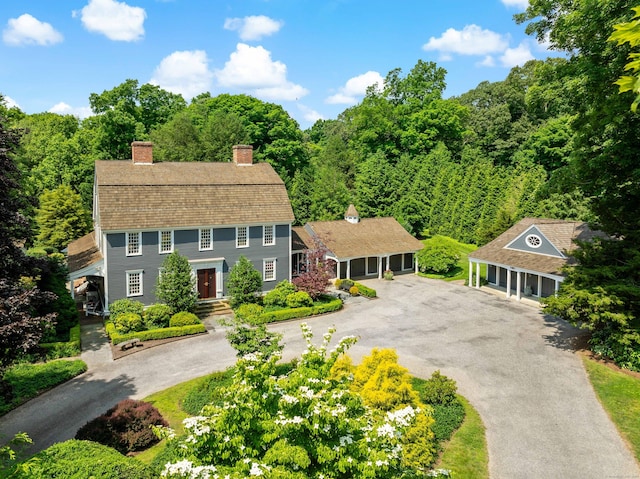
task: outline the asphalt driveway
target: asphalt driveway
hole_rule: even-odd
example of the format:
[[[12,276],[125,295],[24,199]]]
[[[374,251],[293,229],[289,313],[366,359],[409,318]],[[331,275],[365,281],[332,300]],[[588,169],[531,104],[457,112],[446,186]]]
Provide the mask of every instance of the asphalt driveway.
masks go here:
[[[357,360],[375,347],[396,348],[402,364],[416,376],[427,377],[436,369],[457,381],[459,390],[479,412],[486,426],[492,478],[577,478],[640,478],[640,470],[595,396],[579,358],[572,350],[572,340],[580,333],[563,322],[544,316],[537,308],[512,302],[488,293],[458,285],[408,275],[396,277],[393,281],[373,280],[365,282],[378,291],[379,300],[359,299],[340,312],[307,320],[320,342],[323,334],[331,324],[338,328],[333,340],[352,334],[361,338],[349,353]],[[28,403],[0,419],[0,434],[4,439],[19,431],[27,431],[35,441],[34,451],[72,437],[81,425],[125,397],[139,398],[185,380],[228,367],[234,363],[234,351],[227,345],[222,330],[143,351],[116,361],[110,359],[105,339],[97,327],[85,327],[83,331],[83,358],[89,365],[88,372]],[[285,358],[298,356],[305,347],[297,320],[271,326],[284,334]]]

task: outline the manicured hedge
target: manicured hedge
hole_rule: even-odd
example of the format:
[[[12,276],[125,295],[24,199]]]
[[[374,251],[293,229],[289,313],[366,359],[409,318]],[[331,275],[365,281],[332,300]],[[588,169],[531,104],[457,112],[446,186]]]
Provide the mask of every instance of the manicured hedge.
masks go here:
[[[58,358],[78,356],[81,352],[81,334],[80,325],[78,324],[70,329],[70,340],[66,342],[41,343],[39,346],[43,349],[47,360],[58,359]]]
[[[336,311],[342,308],[342,300],[338,298],[329,302],[309,307],[292,308],[263,313],[260,317],[260,319],[266,322],[274,322],[305,317]]]
[[[157,477],[152,468],[133,458],[126,457],[110,447],[89,441],[69,440],[52,446],[36,455],[25,470],[18,470],[12,477],[20,479],[85,479],[89,478],[112,479],[152,479]]]
[[[358,282],[354,282],[354,286],[358,288],[360,296],[366,296],[364,297],[372,298],[377,297],[377,291]]]
[[[157,329],[120,334],[115,329],[115,327],[112,322],[108,321],[105,325],[106,332],[110,338],[113,345],[115,345],[134,338],[141,339],[139,341],[164,339],[184,336],[202,333],[206,332],[206,328],[204,324],[191,325],[180,327],[173,327]]]

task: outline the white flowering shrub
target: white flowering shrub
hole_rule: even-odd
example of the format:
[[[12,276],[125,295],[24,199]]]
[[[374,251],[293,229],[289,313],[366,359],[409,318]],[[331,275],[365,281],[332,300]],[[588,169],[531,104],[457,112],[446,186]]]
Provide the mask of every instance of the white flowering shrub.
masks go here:
[[[403,436],[413,425],[420,412],[410,405],[395,411],[384,412],[367,407],[359,394],[349,390],[351,379],[347,374],[337,377],[330,370],[340,355],[356,342],[356,337],[344,337],[333,350],[327,351],[334,329],[326,333],[319,347],[312,345],[312,331],[303,323],[302,330],[308,346],[293,369],[284,376],[275,376],[276,356],[264,357],[258,353],[245,356],[238,361],[233,384],[223,391],[223,406],[206,405],[199,416],[185,419],[186,436],[179,439],[180,461],[166,465],[163,476],[170,478],[225,478],[232,479],[259,476],[269,479],[298,479],[381,478],[426,477],[403,463]],[[165,436],[170,437],[172,432],[165,430]]]

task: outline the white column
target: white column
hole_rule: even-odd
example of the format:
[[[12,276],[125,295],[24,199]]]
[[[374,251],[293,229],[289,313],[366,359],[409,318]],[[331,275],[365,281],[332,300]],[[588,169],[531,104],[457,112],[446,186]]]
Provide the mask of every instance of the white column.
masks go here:
[[[470,260],[469,263],[469,274],[468,283],[469,287],[473,287],[473,264]]]
[[[383,259],[381,255],[379,258],[378,256],[378,279],[382,279],[383,278],[382,263]]]
[[[542,277],[539,273],[537,283],[537,295],[540,299],[541,296],[542,282]]]
[[[417,256],[414,252],[413,256],[414,266],[415,273],[416,275],[419,271],[419,267],[417,257]]]
[[[506,293],[506,297],[509,298],[511,297],[511,271],[507,269],[507,283],[506,287],[507,291]]]
[[[554,280],[554,289],[556,296],[559,289],[560,283],[558,280]]]
[[[341,265],[340,261],[337,261],[336,263],[337,265],[336,270],[337,274],[336,272],[337,279],[339,279],[341,275]]]
[[[516,287],[517,291],[517,299],[520,300],[521,298],[521,293],[522,279],[521,277],[522,275],[520,271],[518,271],[517,274],[517,283]]]
[[[476,263],[476,288],[479,289],[480,287],[480,263]]]
[[[350,268],[351,260],[350,258],[347,262],[347,264],[346,277],[349,278],[351,277],[350,272]]]

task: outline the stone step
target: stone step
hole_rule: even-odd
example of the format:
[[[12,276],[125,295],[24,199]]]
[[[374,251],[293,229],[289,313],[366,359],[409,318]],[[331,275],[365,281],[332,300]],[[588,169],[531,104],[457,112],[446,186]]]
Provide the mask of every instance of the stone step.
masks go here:
[[[216,300],[214,301],[207,301],[198,303],[196,307],[196,315],[202,318],[208,316],[212,315],[216,315],[233,314],[229,304],[227,300]]]

